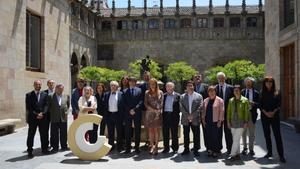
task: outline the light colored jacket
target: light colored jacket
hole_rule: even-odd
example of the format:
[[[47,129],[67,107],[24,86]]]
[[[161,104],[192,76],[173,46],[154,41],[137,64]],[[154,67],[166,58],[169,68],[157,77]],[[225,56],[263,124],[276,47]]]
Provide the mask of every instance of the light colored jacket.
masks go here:
[[[190,115],[189,111],[189,97],[187,93],[181,95],[180,102],[180,109],[182,114],[181,123],[183,125],[189,125],[189,123],[188,116],[191,115],[192,115],[193,119],[192,120],[192,125],[196,126],[199,125],[200,125],[200,113],[203,102],[203,98],[202,98],[201,94],[194,92],[194,98],[192,104],[192,113]]]
[[[87,102],[89,101],[91,102],[91,106],[89,107],[94,108],[96,109],[93,112],[93,114],[97,114],[97,101],[95,96],[90,96],[89,100],[85,100],[87,99],[83,96],[81,96],[78,101],[79,111],[79,113],[80,115],[87,114],[89,113],[85,111],[84,113],[83,109],[88,107]]]
[[[224,121],[224,110],[225,110],[223,98],[222,100],[220,97],[216,96],[213,106],[213,122]],[[208,103],[210,99],[208,98],[207,97],[204,101],[202,111],[203,109],[202,116],[202,121],[204,121],[206,116],[206,112]]]

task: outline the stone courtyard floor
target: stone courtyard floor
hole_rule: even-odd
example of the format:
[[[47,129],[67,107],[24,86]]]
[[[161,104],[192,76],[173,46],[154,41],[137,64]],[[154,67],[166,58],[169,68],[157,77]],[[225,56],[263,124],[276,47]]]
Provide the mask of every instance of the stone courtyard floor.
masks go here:
[[[269,160],[262,158],[266,152],[265,144],[260,119],[257,123],[255,151],[256,153],[255,157],[246,156],[242,156],[242,161],[233,163],[226,160],[225,148],[221,157],[217,159],[207,157],[204,151],[203,139],[201,133],[201,143],[200,156],[196,158],[191,154],[186,156],[183,156],[179,154],[164,154],[160,153],[156,156],[149,155],[148,152],[142,149],[141,154],[137,156],[133,153],[129,155],[115,152],[112,152],[102,159],[97,161],[83,161],[72,155],[71,151],[59,152],[55,154],[47,155],[41,155],[39,147],[39,137],[37,133],[35,140],[35,150],[34,152],[35,156],[32,160],[27,158],[26,149],[26,145],[27,127],[21,128],[12,134],[0,137],[0,169],[93,169],[99,168],[100,169],[221,169],[226,168],[235,169],[266,169],[270,168],[277,169],[300,169],[300,134],[295,133],[293,129],[282,124],[282,132],[287,163],[283,164],[279,163],[275,143],[273,142],[273,149],[274,158]],[[179,153],[183,152],[182,136],[180,140],[181,144]]]

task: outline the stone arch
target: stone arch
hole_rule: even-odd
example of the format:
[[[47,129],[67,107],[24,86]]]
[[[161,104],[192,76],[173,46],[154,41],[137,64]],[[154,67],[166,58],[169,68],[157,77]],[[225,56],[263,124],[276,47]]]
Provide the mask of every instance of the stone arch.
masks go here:
[[[70,63],[71,79],[71,88],[74,88],[76,85],[76,81],[79,71],[80,66],[78,60],[77,56],[75,52],[73,52],[71,56]]]
[[[90,65],[89,58],[87,54],[86,53],[85,51],[84,54],[81,56],[80,61],[80,68],[83,68]]]

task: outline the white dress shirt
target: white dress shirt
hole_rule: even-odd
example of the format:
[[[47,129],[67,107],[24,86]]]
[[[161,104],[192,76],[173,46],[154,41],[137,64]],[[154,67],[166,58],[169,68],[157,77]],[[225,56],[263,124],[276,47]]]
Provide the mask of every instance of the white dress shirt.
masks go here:
[[[253,99],[253,89],[246,89],[245,98],[247,95],[247,91],[249,94],[249,101],[251,101],[252,103]]]
[[[166,112],[173,112],[173,105],[175,94],[175,92],[174,92],[170,94],[168,92],[167,94],[164,108],[165,113]]]
[[[116,91],[115,94],[111,93],[109,98],[109,102],[108,111],[111,112],[117,112],[118,110],[118,95]]]
[[[61,106],[62,99],[62,95],[56,95],[59,106]]]
[[[37,97],[38,103],[40,99],[40,97],[41,91],[35,91],[35,93]]]

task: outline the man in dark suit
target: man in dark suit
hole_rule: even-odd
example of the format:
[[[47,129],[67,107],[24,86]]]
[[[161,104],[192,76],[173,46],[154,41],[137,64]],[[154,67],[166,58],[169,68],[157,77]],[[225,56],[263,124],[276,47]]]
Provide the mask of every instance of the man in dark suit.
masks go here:
[[[49,143],[48,139],[47,126],[47,122],[45,110],[46,104],[47,95],[46,93],[41,91],[41,85],[42,85],[41,81],[37,80],[34,83],[34,90],[26,94],[26,100],[25,98],[26,106],[26,119],[29,126],[28,131],[27,143],[27,147],[28,157],[31,158],[33,157],[33,152],[32,154],[33,149],[34,137],[36,132],[37,126],[39,129],[41,143],[42,153],[45,154],[49,153],[48,148]]]
[[[168,82],[166,85],[166,93],[164,93],[163,113],[162,112],[163,126],[162,124],[163,136],[164,148],[163,153],[168,153],[170,149],[169,143],[170,135],[170,131],[171,129],[172,143],[172,149],[174,153],[177,153],[179,147],[178,136],[178,128],[180,116],[180,94],[174,91],[175,85],[173,82]]]
[[[71,101],[72,112],[73,118],[74,120],[78,118],[79,109],[78,102],[79,98],[81,97],[83,93],[83,89],[85,85],[85,81],[84,80],[79,78],[78,80],[77,78],[77,87],[72,90]]]
[[[144,105],[145,93],[147,89],[148,91],[149,87],[149,81],[151,78],[151,73],[149,71],[145,71],[143,75],[143,77],[144,83],[139,86],[139,88],[141,88],[142,93],[142,97],[141,95],[143,103],[142,106],[142,124],[145,124],[144,119],[145,121],[145,116],[146,112],[145,114],[146,109]],[[148,139],[149,141],[148,135],[149,137],[148,130],[147,128],[146,130],[146,140],[147,140],[144,146],[147,147],[148,147],[149,143],[149,142]]]
[[[125,134],[126,144],[126,149],[125,153],[130,153],[131,149],[131,145],[132,127],[134,124],[135,142],[135,151],[136,153],[140,153],[139,145],[140,145],[141,130],[142,108],[143,103],[142,96],[142,92],[140,88],[136,87],[136,82],[137,82],[136,78],[130,76],[129,81],[129,88],[124,92],[125,120],[125,130],[126,136]]]
[[[109,144],[112,145],[112,150],[116,147],[114,146],[115,136],[115,128],[117,132],[117,149],[120,153],[123,149],[122,136],[120,135],[122,128],[122,124],[124,120],[121,118],[125,117],[123,116],[124,112],[124,103],[123,96],[122,92],[118,91],[118,89],[119,85],[117,81],[111,81],[110,84],[110,92],[105,93],[104,99],[105,109],[107,113],[107,118],[108,136]]]
[[[249,154],[252,156],[256,155],[255,154],[254,150],[255,130],[255,125],[257,118],[258,115],[257,110],[259,107],[259,92],[253,88],[253,85],[255,81],[254,78],[250,77],[247,77],[244,81],[246,88],[242,90],[241,94],[249,100],[251,106],[250,110],[251,116],[250,114],[250,119],[248,123],[248,128],[245,130],[244,131],[242,136],[243,140],[244,150],[243,148],[242,154],[246,155],[247,153],[248,148],[247,147],[247,134],[249,137]]]
[[[198,74],[194,76],[193,80],[195,84],[195,90],[194,88],[195,92],[196,92],[202,95],[203,99],[206,99],[208,96],[208,91],[207,93],[208,87],[208,85],[202,82],[202,75],[200,74]]]
[[[224,100],[225,109],[224,118],[224,129],[226,145],[227,153],[230,154],[233,141],[232,135],[230,130],[226,122],[227,120],[227,108],[230,98],[234,97],[233,90],[233,86],[230,85],[226,83],[226,75],[222,72],[218,72],[220,73],[217,73],[218,84],[216,85],[217,95],[218,96]]]
[[[53,93],[54,93],[55,81],[51,79],[47,81],[47,83],[48,89],[44,90],[44,91],[48,96]],[[46,118],[48,123],[47,126],[46,130],[48,134],[48,138],[49,138],[49,134],[50,120],[50,114],[47,110],[46,114]]]
[[[51,128],[51,136],[50,143],[51,141],[52,152],[56,152],[58,151],[59,141],[60,140],[61,149],[64,150],[68,150],[67,143],[67,119],[68,111],[70,104],[70,99],[68,95],[64,95],[63,92],[64,88],[63,84],[58,84],[55,88],[55,93],[50,94],[48,97],[47,102],[47,110],[50,114]]]
[[[193,77],[193,80],[195,84],[195,89],[194,87],[195,92],[200,93],[203,98],[203,100],[207,98],[208,96],[208,85],[202,82],[202,75],[200,74],[198,74]],[[206,132],[203,132],[204,142],[205,147],[207,147],[207,141],[208,141],[206,136]],[[202,130],[204,131],[205,129],[203,125],[202,126]]]

